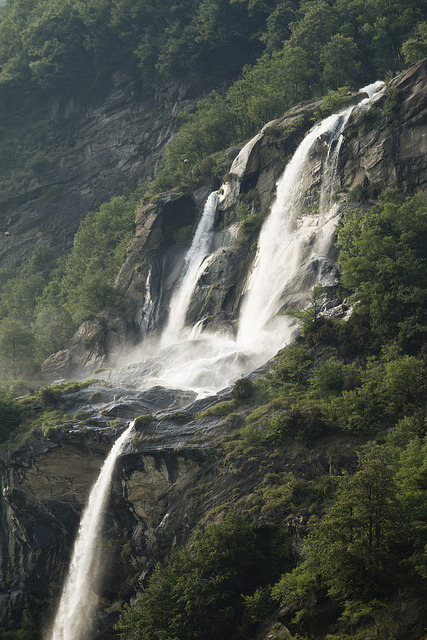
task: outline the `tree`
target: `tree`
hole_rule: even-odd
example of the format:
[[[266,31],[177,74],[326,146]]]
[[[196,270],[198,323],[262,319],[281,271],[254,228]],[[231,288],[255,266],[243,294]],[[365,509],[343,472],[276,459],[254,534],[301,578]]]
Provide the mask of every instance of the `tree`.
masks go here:
[[[336,89],[345,85],[353,86],[357,82],[359,66],[358,61],[358,48],[353,38],[346,37],[340,34],[335,34],[321,50],[320,58],[323,68],[322,73],[323,87],[328,88]]]
[[[310,531],[302,551],[304,562],[291,573],[284,576],[274,589],[273,594],[284,605],[294,597],[300,597],[321,583],[325,585],[329,594],[342,601],[350,599],[369,600],[373,597],[387,593],[391,584],[395,584],[396,574],[398,570],[398,549],[403,537],[402,509],[397,496],[392,463],[393,457],[392,452],[388,447],[369,443],[359,453],[359,468],[354,475],[343,475],[337,479],[338,484],[335,502],[326,511],[322,518],[313,517],[310,522]]]
[[[423,193],[404,200],[394,192],[385,192],[381,197],[381,202],[364,213],[354,209],[348,213],[342,226],[338,231],[338,243],[341,249],[338,262],[343,270],[342,282],[345,286],[356,292],[355,298],[368,308],[374,332],[383,340],[390,341],[397,338],[404,351],[417,351],[424,342],[426,332],[425,311],[427,307],[427,255],[424,241],[427,231],[427,198]]]
[[[414,30],[414,35],[403,43],[402,48],[402,52],[407,63],[413,63],[427,56],[427,22],[420,22]]]
[[[11,318],[7,318],[0,324],[0,356],[4,369],[12,375],[15,379],[19,376],[26,376],[32,372],[34,364],[34,357],[35,343],[34,336],[31,330],[23,325],[16,319]]]

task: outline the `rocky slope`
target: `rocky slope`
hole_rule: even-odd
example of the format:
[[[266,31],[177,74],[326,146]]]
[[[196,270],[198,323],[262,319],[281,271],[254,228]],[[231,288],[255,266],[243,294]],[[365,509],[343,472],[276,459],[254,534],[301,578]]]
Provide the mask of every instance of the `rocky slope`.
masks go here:
[[[214,460],[218,439],[241,423],[244,412],[233,414],[233,421],[199,413],[219,400],[230,399],[227,390],[219,397],[196,401],[193,393],[158,389],[142,392],[133,386],[138,366],[112,374],[104,373],[106,380],[62,398],[70,422],[45,436],[35,435],[17,450],[2,452],[2,535],[0,615],[4,625],[15,625],[24,619],[47,623],[61,583],[84,502],[108,449],[127,420],[142,414],[155,414],[125,448],[117,467],[112,498],[105,525],[105,556],[106,574],[100,625],[102,638],[115,637],[110,627],[123,603],[139,590],[154,563],[187,537],[194,524],[209,510],[251,493],[261,464],[256,459],[246,477],[215,478],[215,488],[208,492],[202,482],[208,465]],[[267,126],[237,157],[238,147],[228,154],[233,161],[216,222],[217,247],[200,278],[189,312],[191,319],[233,327],[251,260],[260,220],[274,197],[274,185],[287,160],[310,125],[310,119],[318,104],[295,110]],[[399,187],[409,194],[426,188],[426,62],[416,65],[377,95],[369,109],[355,110],[348,125],[338,167],[337,198],[343,210],[361,199],[374,198],[379,189]],[[174,232],[195,222],[210,186],[194,193],[162,196],[157,202],[145,206],[138,214],[136,235],[116,283],[117,290],[135,305],[135,325],[144,332],[155,331],[164,321],[165,306],[188,244],[175,244]],[[274,461],[274,470],[298,469],[309,477],[351,465],[355,460],[332,459],[320,450],[306,459],[303,452],[286,453]],[[62,356],[67,363],[97,365],[107,362],[110,352],[99,340],[96,355],[89,361],[83,335]],[[238,229],[236,208],[242,203],[257,222],[244,236]],[[322,155],[321,143],[312,158],[313,188],[310,197],[315,202]],[[307,514],[295,514],[292,528],[296,541],[304,526]],[[66,366],[53,368],[55,374],[67,372]],[[104,330],[108,331],[110,319],[106,318]]]
[[[52,104],[47,118],[35,123],[31,121],[12,132],[3,144],[13,144],[15,151],[23,146],[30,149],[30,157],[26,165],[9,170],[7,166],[2,166],[0,190],[0,266],[19,265],[38,244],[52,246],[59,256],[71,248],[74,235],[82,218],[101,204],[136,187],[139,183],[152,178],[157,163],[167,142],[180,123],[179,113],[194,106],[195,87],[173,82],[141,95],[136,94],[128,77],[116,73],[108,96],[98,105],[80,105],[78,100]]]

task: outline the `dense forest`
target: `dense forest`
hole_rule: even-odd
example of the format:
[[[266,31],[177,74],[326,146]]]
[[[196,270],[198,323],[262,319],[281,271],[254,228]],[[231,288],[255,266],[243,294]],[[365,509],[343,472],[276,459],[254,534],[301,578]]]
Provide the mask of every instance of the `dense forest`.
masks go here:
[[[226,500],[219,508],[228,513],[218,525],[207,516],[186,546],[173,552],[165,563],[156,567],[141,597],[123,611],[116,628],[123,640],[241,640],[255,637],[269,619],[269,640],[425,639],[426,535],[427,446],[425,441],[426,359],[425,344],[427,203],[424,193],[410,196],[388,190],[346,213],[337,235],[343,294],[354,308],[349,320],[327,319],[318,314],[324,291],[316,286],[304,311],[294,311],[301,325],[301,336],[277,355],[270,373],[254,382],[243,378],[234,385],[231,399],[207,410],[234,427],[205,471],[205,493],[218,481],[258,473],[250,493],[237,501]],[[18,270],[3,268],[0,274],[0,441],[17,447],[33,430],[46,431],[65,417],[50,400],[61,396],[64,386],[42,388],[41,364],[48,355],[64,347],[81,322],[109,309],[132,322],[132,311],[114,290],[114,282],[134,233],[137,207],[166,190],[184,191],[224,177],[222,149],[245,139],[296,103],[319,98],[318,119],[346,100],[347,92],[377,78],[388,79],[427,54],[426,4],[417,0],[186,0],[182,3],[136,0],[8,0],[0,8],[0,108],[2,112],[0,168],[5,175],[15,161],[11,130],[31,120],[42,120],[46,103],[55,98],[101,101],[115,71],[126,71],[138,95],[171,78],[194,78],[200,99],[168,146],[154,180],[109,201],[83,219],[70,253],[58,259],[52,249],[39,244]],[[281,470],[276,461],[287,452],[297,450],[310,458],[314,449],[351,461],[343,472],[313,475]],[[302,508],[312,515],[298,548],[292,545],[291,518]],[[15,152],[36,170],[43,171],[44,155],[29,156],[24,148]],[[0,631],[0,638],[38,638],[38,631]],[[41,402],[44,413],[35,420],[29,399],[16,398],[24,392]],[[389,99],[390,118],[397,106]]]

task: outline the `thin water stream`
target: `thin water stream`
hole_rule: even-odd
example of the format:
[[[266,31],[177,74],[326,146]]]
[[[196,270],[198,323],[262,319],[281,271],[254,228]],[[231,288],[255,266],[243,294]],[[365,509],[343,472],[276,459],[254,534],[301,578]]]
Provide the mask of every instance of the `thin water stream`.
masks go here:
[[[51,640],[88,640],[93,630],[94,614],[97,609],[99,600],[98,589],[101,575],[100,568],[102,561],[101,554],[102,546],[99,539],[102,528],[104,514],[108,500],[116,461],[128,439],[133,427],[133,421],[116,441],[106,459],[96,482],[91,491],[87,505],[83,513],[73,551],[67,577],[63,589],[53,627],[49,636]]]

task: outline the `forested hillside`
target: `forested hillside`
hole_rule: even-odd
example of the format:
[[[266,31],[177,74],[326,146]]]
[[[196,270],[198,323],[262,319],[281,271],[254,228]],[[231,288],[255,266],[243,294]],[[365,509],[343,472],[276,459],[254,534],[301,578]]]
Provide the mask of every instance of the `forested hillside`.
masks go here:
[[[184,0],[8,0],[0,6],[0,243],[11,260],[0,269],[0,434],[3,484],[0,578],[0,639],[39,640],[53,614],[85,500],[110,445],[129,420],[139,416],[118,472],[104,530],[106,574],[97,638],[137,640],[425,640],[426,599],[426,297],[425,90],[426,64],[410,65],[427,56],[426,0]],[[255,374],[240,378],[221,394],[199,401],[192,389],[140,388],[138,363],[125,366],[114,379],[113,345],[134,352],[150,320],[147,308],[156,306],[152,336],[163,329],[168,306],[208,192],[221,188],[232,194],[215,216],[216,243],[184,321],[235,338],[248,275],[255,258],[260,231],[275,197],[276,181],[313,124],[340,109],[363,101],[358,88],[380,78],[387,83],[379,99],[349,113],[338,145],[323,135],[311,152],[312,181],[299,216],[311,216],[316,227],[326,153],[338,150],[330,196],[332,205],[342,208],[328,267],[332,284],[308,290],[304,308],[290,296],[277,315],[295,319],[298,337]],[[60,237],[72,207],[66,185],[88,173],[77,219],[70,220],[71,233]],[[245,142],[260,131],[239,175],[231,169]],[[13,258],[13,218],[19,208],[19,231],[32,231]],[[153,135],[142,163],[138,147],[128,141]],[[92,140],[96,118],[108,127],[110,137]],[[112,146],[116,155],[98,170],[97,162]],[[52,381],[74,370],[84,381]],[[67,369],[73,348],[84,365]],[[139,369],[157,373],[155,356]],[[54,231],[45,235],[39,221]],[[173,113],[174,126],[163,122]]]
[[[44,247],[42,237],[20,271],[2,269],[0,308],[0,352],[7,378],[37,377],[42,359],[64,346],[81,321],[102,310],[118,307],[113,284],[131,234],[137,206],[145,192],[152,195],[171,188],[190,188],[224,174],[221,158],[214,153],[247,137],[267,122],[298,102],[345,87],[327,98],[323,113],[343,101],[348,88],[354,89],[373,79],[387,77],[427,53],[424,3],[374,0],[345,2],[214,2],[186,3],[170,7],[169,3],[149,4],[134,0],[92,2],[14,1],[0,7],[0,103],[2,107],[2,144],[0,154],[0,180],[6,193],[25,193],[25,185],[41,179],[61,158],[55,158],[55,137],[48,132],[63,128],[71,134],[75,121],[45,120],[44,109],[55,100],[102,101],[115,71],[126,71],[132,79],[137,94],[170,79],[194,77],[198,93],[216,88],[198,103],[166,150],[166,156],[154,182],[141,185],[133,195],[106,203],[82,222],[71,257],[57,260],[54,246]],[[48,187],[55,199],[59,184]]]

